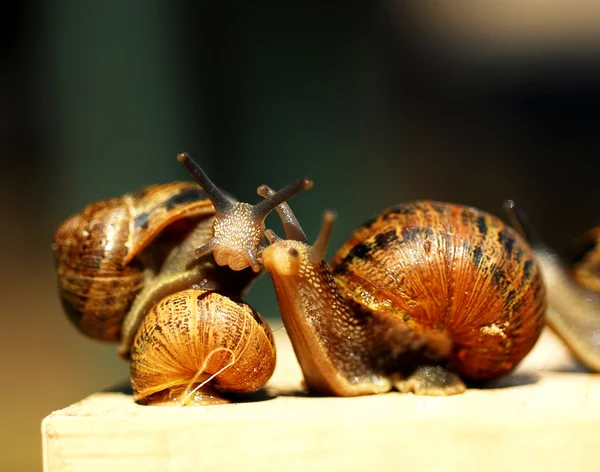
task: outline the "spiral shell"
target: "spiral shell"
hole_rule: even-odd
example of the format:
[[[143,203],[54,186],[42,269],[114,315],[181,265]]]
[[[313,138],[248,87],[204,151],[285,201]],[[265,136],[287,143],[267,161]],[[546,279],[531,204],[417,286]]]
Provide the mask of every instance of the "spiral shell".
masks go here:
[[[190,289],[173,294],[163,299],[149,311],[135,337],[131,355],[131,380],[135,399],[140,403],[151,404],[162,403],[199,404],[224,402],[220,396],[221,392],[247,393],[257,391],[268,381],[274,371],[276,358],[273,336],[268,326],[260,316],[248,305],[215,292]]]
[[[388,209],[359,228],[334,256],[331,267],[341,292],[381,324],[379,332],[383,338],[400,337],[395,347],[404,344],[406,350],[418,350],[435,359],[444,359],[452,369],[466,379],[490,379],[509,373],[533,347],[544,325],[545,288],[532,250],[514,230],[492,215],[471,207],[432,201],[418,201],[399,205]]]
[[[122,320],[144,284],[143,267],[137,256],[148,247],[162,230],[176,221],[198,216],[214,214],[214,210],[206,195],[196,184],[189,182],[174,182],[168,184],[152,185],[121,197],[98,201],[87,206],[84,210],[65,221],[55,232],[52,244],[57,268],[60,297],[64,308],[72,322],[85,334],[93,338],[105,341],[119,341]],[[189,228],[184,225],[184,231]]]

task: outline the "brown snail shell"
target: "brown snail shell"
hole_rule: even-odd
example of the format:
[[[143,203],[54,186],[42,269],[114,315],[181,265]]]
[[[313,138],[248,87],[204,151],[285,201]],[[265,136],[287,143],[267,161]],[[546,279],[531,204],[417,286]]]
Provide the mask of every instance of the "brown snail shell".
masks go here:
[[[282,240],[268,232],[271,245],[263,252],[263,262],[274,284],[282,317],[310,390],[331,395],[348,396],[387,392],[394,386],[399,390],[429,395],[445,395],[463,392],[465,387],[461,380],[486,380],[499,377],[512,371],[536,343],[543,326],[546,304],[545,287],[533,252],[524,239],[497,217],[472,207],[444,202],[416,201],[389,208],[357,229],[335,255],[330,266],[323,260],[335,217],[327,212],[320,235],[312,247],[302,238]]]
[[[144,285],[143,264],[137,257],[164,228],[180,220],[213,215],[214,210],[205,193],[193,182],[173,182],[166,184],[149,186],[119,198],[104,200],[93,203],[61,224],[54,234],[52,245],[57,267],[60,298],[66,313],[81,332],[93,338],[105,341],[119,341],[124,317]],[[184,233],[190,226],[184,225]]]
[[[277,207],[285,213],[287,208],[286,200],[311,187],[311,180],[299,179],[254,205],[237,201],[217,187],[197,164],[185,153],[178,153],[177,159],[197,182],[176,182],[148,186],[122,197],[95,202],[62,224],[54,234],[53,247],[57,268],[60,295],[64,309],[81,332],[93,338],[105,341],[119,341],[118,353],[125,359],[129,358],[133,338],[148,309],[166,295],[192,287],[225,292],[235,297],[240,296],[261,272],[260,258],[264,245],[264,221],[268,214]]]
[[[276,358],[273,336],[268,326],[256,311],[246,304],[215,292],[190,289],[173,294],[163,299],[148,312],[134,340],[131,357],[131,381],[136,401],[146,404],[211,404],[227,401],[220,395],[224,392],[239,393],[255,392],[266,383],[274,371]]]
[[[331,262],[332,272],[340,289],[348,298],[373,314],[396,318],[443,351],[439,353],[461,377],[469,379],[490,379],[504,375],[514,369],[536,342],[544,324],[545,290],[533,252],[521,236],[495,216],[469,206],[427,201],[418,201],[397,206],[386,211],[357,230],[338,251]]]

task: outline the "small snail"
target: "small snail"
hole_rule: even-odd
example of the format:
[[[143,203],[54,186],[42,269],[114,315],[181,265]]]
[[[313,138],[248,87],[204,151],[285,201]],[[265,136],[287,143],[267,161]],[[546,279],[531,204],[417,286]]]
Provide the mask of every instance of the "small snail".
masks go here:
[[[333,214],[326,211],[320,234],[313,245],[309,245],[296,223],[283,220],[287,239],[281,239],[268,229],[267,236],[271,243],[263,252],[263,263],[273,281],[282,318],[303,372],[306,385],[312,391],[328,395],[351,396],[388,392],[393,386],[402,392],[430,395],[446,395],[464,392],[465,381],[482,381],[502,376],[513,370],[534,345],[544,325],[545,289],[532,249],[519,234],[496,217],[472,207],[432,201],[415,201],[389,208],[360,227],[337,252],[329,267],[324,259],[334,219]],[[258,191],[265,197],[274,193],[264,186]]]
[[[591,371],[600,373],[600,228],[591,229],[580,239],[581,251],[572,267],[568,268],[556,253],[541,241],[522,208],[516,206],[512,200],[508,200],[505,205],[513,223],[529,241],[533,247],[541,268],[548,294],[547,323],[562,339],[578,359]]]
[[[213,291],[190,289],[167,296],[151,308],[141,324],[133,343],[131,358],[131,380],[135,399],[142,404],[216,404],[228,401],[221,393],[247,393],[256,391],[268,381],[274,371],[276,356],[273,337],[267,324],[249,305]]]
[[[210,388],[199,369],[210,368],[225,355],[229,359],[227,369],[230,375],[249,366],[259,376],[244,386],[232,386],[220,376],[214,380],[217,390],[244,391],[256,390],[268,379],[274,368],[275,354],[270,331],[260,316],[238,299],[261,271],[260,257],[264,244],[264,218],[277,206],[280,213],[291,212],[285,201],[313,184],[305,179],[295,182],[255,205],[236,201],[218,189],[195,162],[184,152],[176,157],[199,183],[179,182],[149,186],[121,197],[95,202],[64,222],[55,232],[53,243],[61,299],[64,309],[81,332],[98,340],[120,342],[118,352],[125,359],[132,357],[131,378],[136,399],[141,400],[156,394],[152,369],[173,369],[166,360],[152,354],[151,347],[156,347],[171,360],[181,361],[181,372],[171,371],[173,385],[162,379],[163,388],[182,387],[182,372],[194,372],[185,386],[194,396],[170,392],[170,397],[186,402],[209,397],[194,390],[201,383],[203,392]],[[196,349],[182,354],[180,343]],[[174,351],[168,354],[163,351],[170,340]],[[258,339],[257,344],[244,339],[250,334]],[[259,357],[251,361],[242,358],[242,354]],[[205,315],[216,323],[213,327],[206,322]],[[152,358],[164,364],[151,366]],[[271,343],[271,349],[265,348],[265,341]],[[225,342],[225,334],[233,337]]]

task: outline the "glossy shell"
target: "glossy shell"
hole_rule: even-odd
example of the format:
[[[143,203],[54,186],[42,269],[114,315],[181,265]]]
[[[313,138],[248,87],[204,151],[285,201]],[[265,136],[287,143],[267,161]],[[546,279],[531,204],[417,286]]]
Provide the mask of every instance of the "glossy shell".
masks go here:
[[[180,221],[182,226],[176,230],[184,233],[189,229],[188,218],[215,214],[212,205],[198,185],[190,182],[174,182],[169,184],[149,186],[122,197],[99,201],[89,205],[81,212],[66,220],[54,233],[53,246],[58,275],[59,290],[63,306],[73,323],[87,336],[106,341],[119,341],[121,323],[132,302],[143,287],[142,263],[136,257],[168,226]]]
[[[267,323],[248,305],[211,291],[187,290],[170,295],[163,299],[148,312],[134,340],[131,363],[131,379],[135,400],[144,403],[175,403],[187,401],[184,396],[200,383],[206,383],[195,402],[203,403],[207,400],[202,391],[233,392],[243,393],[258,391],[268,380],[274,371],[276,357],[273,337]],[[209,402],[215,402],[215,396],[210,395]]]
[[[449,366],[466,379],[490,379],[509,373],[533,347],[544,324],[545,288],[532,250],[518,234],[496,217],[471,207],[428,201],[405,203],[389,209],[360,227],[339,250],[332,261],[332,270],[342,292],[373,316],[385,321],[383,326],[390,326],[390,320],[395,323],[407,349],[418,350],[432,357],[445,359]]]

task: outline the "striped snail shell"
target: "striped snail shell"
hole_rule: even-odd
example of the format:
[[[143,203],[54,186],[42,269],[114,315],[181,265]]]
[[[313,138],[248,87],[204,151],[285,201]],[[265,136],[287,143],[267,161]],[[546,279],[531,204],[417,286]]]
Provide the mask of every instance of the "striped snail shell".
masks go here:
[[[284,201],[313,185],[307,178],[292,183],[255,205],[237,201],[219,189],[187,154],[181,153],[176,157],[197,182],[175,182],[151,185],[118,198],[113,198],[92,203],[59,226],[54,235],[52,245],[56,263],[60,297],[65,311],[77,328],[86,335],[99,340],[119,343],[118,353],[128,360],[134,335],[148,310],[165,296],[192,287],[225,292],[235,297],[240,297],[261,272],[260,259],[264,244],[264,219],[277,206],[288,208]]]
[[[143,261],[139,257],[143,251],[164,228],[182,219],[186,222],[209,217],[214,214],[213,208],[202,189],[192,182],[174,182],[167,184],[149,186],[119,198],[113,198],[92,203],[60,225],[54,235],[53,242],[61,300],[66,313],[81,332],[91,337],[104,341],[118,341],[121,336],[121,326],[125,315],[144,286],[145,282]],[[192,224],[188,224],[180,230],[184,235]]]
[[[534,346],[544,325],[545,288],[533,251],[521,236],[495,216],[469,206],[435,201],[416,201],[397,205],[372,218],[355,231],[336,253],[329,266],[324,260],[334,216],[326,212],[322,230],[313,246],[300,236],[290,239],[289,234],[300,234],[297,229],[285,228],[289,238],[284,241],[268,230],[271,245],[263,252],[263,261],[274,285],[283,320],[310,390],[331,395],[348,396],[385,392],[394,387],[401,391],[432,395],[447,395],[465,391],[465,382],[494,379],[510,373]]]
[[[191,289],[166,296],[148,312],[135,337],[131,357],[131,380],[135,400],[143,404],[215,404],[227,401],[226,393],[250,393],[259,389],[268,381],[274,370],[276,357],[273,336],[267,324],[249,305],[216,292]]]

